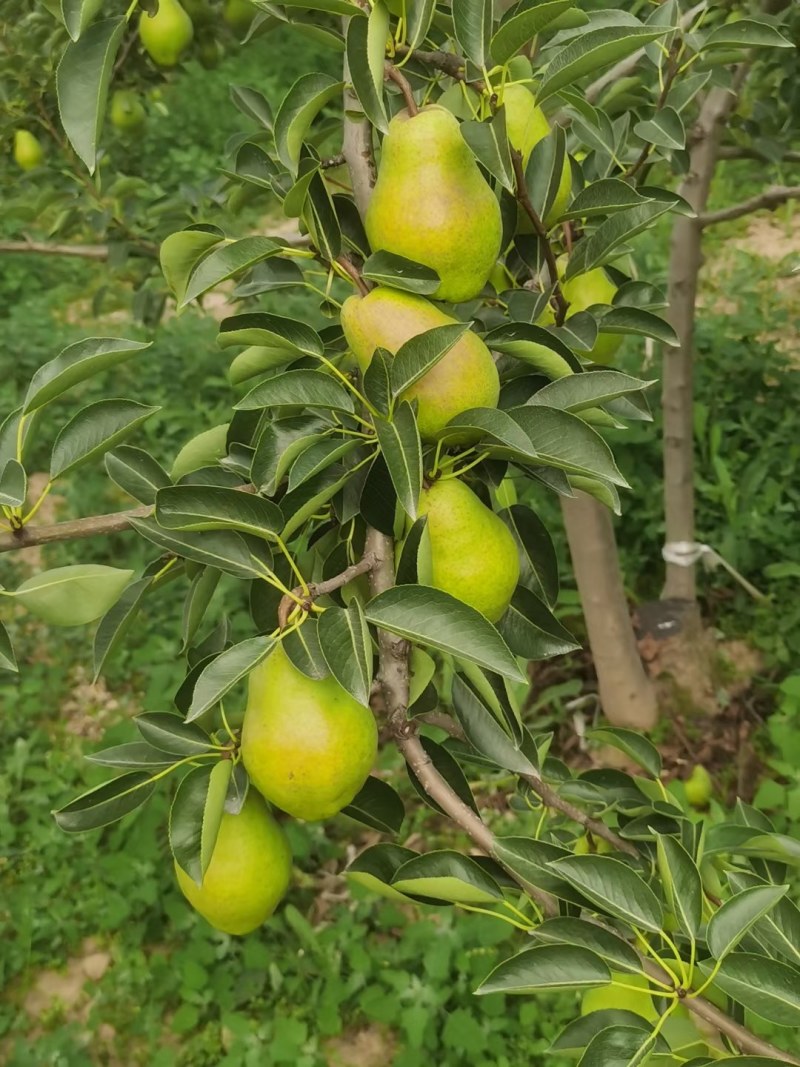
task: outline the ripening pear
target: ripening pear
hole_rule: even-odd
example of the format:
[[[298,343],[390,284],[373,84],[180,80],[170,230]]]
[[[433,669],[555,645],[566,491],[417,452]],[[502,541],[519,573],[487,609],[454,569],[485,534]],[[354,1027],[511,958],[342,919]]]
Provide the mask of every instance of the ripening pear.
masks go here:
[[[601,266],[561,283],[562,293],[569,304],[567,318],[596,304],[611,304],[616,293],[617,289]],[[623,337],[618,334],[598,334],[594,348],[586,355],[597,363],[606,364],[610,363],[622,343]],[[565,266],[567,257],[559,257],[558,265],[560,273]]]
[[[164,67],[172,67],[176,65],[191,43],[194,33],[192,20],[177,0],[159,0],[158,9],[155,15],[151,16],[143,12],[139,21],[139,36],[146,51],[157,65]]]
[[[225,0],[222,15],[224,20],[237,35],[243,35],[248,31],[256,13],[256,7],[248,0]]]
[[[292,861],[290,849],[283,831],[270,813],[264,801],[255,790],[251,789],[239,814],[223,813],[211,860],[200,886],[181,868],[175,863],[176,875],[180,889],[191,905],[214,927],[228,934],[241,935],[251,932],[268,918],[286,893],[291,877]]]
[[[332,676],[318,681],[307,677],[294,666],[280,645],[249,676],[248,700],[242,729],[241,752],[243,762],[253,784],[266,799],[295,818],[314,822],[333,816],[352,801],[363,785],[373,765],[377,750],[377,729],[372,712],[346,692]]]
[[[686,780],[684,785],[686,798],[691,807],[702,810],[707,808],[713,794],[713,782],[707,769],[701,764],[696,764],[693,768],[690,775]]]
[[[139,129],[144,123],[146,119],[146,111],[138,95],[131,90],[120,89],[115,91],[112,97],[110,111],[111,122],[118,129],[122,131],[133,131]]]
[[[497,622],[507,609],[520,577],[519,557],[516,542],[503,521],[489,509],[465,483],[455,478],[441,478],[421,492],[418,511],[420,515],[426,515],[429,550],[421,549],[418,564],[418,575],[421,583],[444,591],[478,610],[491,622]]]
[[[417,421],[422,439],[433,440],[453,417],[473,407],[496,407],[499,396],[499,379],[497,369],[487,346],[473,331],[467,331],[442,359],[402,395],[403,399],[418,401]],[[378,287],[365,296],[353,295],[346,300],[341,310],[341,324],[350,347],[363,371],[368,367],[376,348],[382,347],[394,355],[403,344],[418,334],[456,321],[423,297],[393,289]]]
[[[43,163],[44,153],[41,145],[37,138],[29,131],[24,129],[17,129],[14,135],[13,158],[20,168],[27,171],[35,169]]]
[[[504,89],[502,100],[505,108],[507,135],[512,146],[522,153],[522,165],[526,167],[535,146],[550,133],[550,125],[541,108],[537,105],[533,94],[523,84],[511,84]],[[544,220],[545,225],[551,225],[566,209],[571,198],[572,180],[569,160],[565,157],[558,189],[553,205]]]
[[[385,250],[437,270],[441,282],[432,297],[454,303],[470,300],[481,292],[501,251],[502,223],[499,205],[461,134],[458,120],[441,106],[425,106],[413,118],[404,110],[393,118],[383,141],[379,174],[365,218],[365,228],[373,251]]]

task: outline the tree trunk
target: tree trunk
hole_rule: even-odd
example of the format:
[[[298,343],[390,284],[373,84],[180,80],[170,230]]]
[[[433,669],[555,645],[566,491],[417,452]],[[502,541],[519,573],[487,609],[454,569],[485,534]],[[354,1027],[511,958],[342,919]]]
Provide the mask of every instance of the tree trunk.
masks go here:
[[[562,498],[562,508],[573,566],[576,577],[597,677],[600,700],[606,718],[614,725],[643,730],[651,730],[657,722],[658,713],[654,689],[645,672],[636,643],[625,596],[612,520],[609,510],[590,496],[578,492],[575,498]]]

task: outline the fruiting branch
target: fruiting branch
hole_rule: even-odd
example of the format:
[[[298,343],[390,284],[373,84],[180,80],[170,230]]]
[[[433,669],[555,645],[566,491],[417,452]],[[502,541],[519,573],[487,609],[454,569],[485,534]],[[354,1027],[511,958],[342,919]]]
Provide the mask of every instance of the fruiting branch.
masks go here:
[[[131,527],[130,519],[147,517],[152,514],[153,508],[149,505],[120,512],[45,525],[24,526],[9,533],[0,533],[0,553],[28,548],[45,544],[83,539],[125,531]]]
[[[479,92],[485,91],[485,83],[481,80],[471,81],[467,79],[465,62],[463,58],[455,54],[439,50],[429,51],[413,50],[413,57],[424,65],[436,68],[455,80],[471,85]],[[405,58],[412,50],[406,46],[401,45],[396,48],[396,57]]]
[[[413,95],[413,91],[409,82],[397,67],[387,61],[385,69],[385,77],[393,82],[399,87],[404,98],[409,115],[413,117],[418,114],[419,110]]]
[[[699,215],[695,221],[697,226],[706,227],[714,224],[739,218],[762,209],[773,210],[790,200],[800,199],[800,186],[776,186],[767,189],[760,194],[740,203],[718,211]]]
[[[602,838],[618,850],[634,857],[639,856],[636,848],[620,837],[601,821],[593,818],[569,802],[560,797],[557,792],[537,775],[521,775],[522,780],[539,796],[545,806],[559,811],[573,821],[578,823],[595,836]]]
[[[564,296],[559,283],[555,255],[549,241],[547,231],[541,219],[533,206],[527,190],[521,152],[510,146],[516,186],[516,198],[530,220],[537,235],[542,242],[550,276],[550,280],[554,285],[554,296],[557,304],[556,317],[556,326],[563,325],[568,308],[568,304]]]
[[[376,559],[374,553],[368,552],[357,563],[350,566],[336,576],[317,583],[310,583],[305,587],[299,586],[292,590],[292,595],[286,595],[281,599],[278,609],[279,626],[282,631],[287,623],[289,614],[300,600],[305,610],[309,610],[314,601],[320,597],[331,593],[343,587],[351,581],[360,576],[369,573],[375,565]]]

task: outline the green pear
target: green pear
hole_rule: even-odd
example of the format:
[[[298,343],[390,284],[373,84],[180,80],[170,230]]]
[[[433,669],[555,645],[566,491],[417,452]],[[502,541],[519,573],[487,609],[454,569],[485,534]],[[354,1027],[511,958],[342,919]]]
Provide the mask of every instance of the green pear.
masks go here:
[[[685,793],[688,803],[696,809],[703,810],[707,808],[713,794],[713,781],[707,769],[701,764],[696,764],[693,768],[690,775],[685,782]]]
[[[155,15],[151,16],[143,12],[139,21],[139,36],[146,51],[157,65],[164,67],[172,67],[176,65],[191,43],[194,33],[192,20],[177,0],[159,0],[158,9]]]
[[[535,146],[550,133],[550,125],[542,110],[536,103],[533,94],[522,84],[508,85],[503,92],[502,101],[505,107],[507,133],[509,141],[514,148],[521,152],[523,165],[526,167]],[[558,189],[553,205],[544,220],[545,225],[550,226],[565,212],[571,198],[572,180],[569,160],[565,157]]]
[[[442,359],[402,395],[402,399],[416,399],[419,405],[417,419],[421,436],[427,440],[434,439],[452,418],[471,407],[496,407],[499,396],[499,376],[490,352],[482,340],[473,331],[467,331]],[[409,339],[426,331],[455,321],[423,297],[379,286],[363,297],[354,295],[345,300],[341,314],[341,323],[347,340],[362,370],[368,367],[376,348],[381,347],[393,354]]]
[[[115,91],[112,97],[110,111],[111,122],[117,129],[128,132],[139,129],[144,123],[146,119],[146,111],[137,93],[131,90],[120,89]]]
[[[242,729],[241,752],[243,762],[253,784],[266,799],[295,818],[315,822],[333,816],[352,801],[363,785],[373,765],[377,751],[377,728],[372,712],[346,692],[332,676],[318,681],[307,677],[292,664],[280,645],[249,676],[248,700]]]
[[[223,19],[237,35],[243,36],[249,29],[256,13],[256,7],[248,0],[225,0],[223,7]]]
[[[365,228],[373,251],[385,250],[437,270],[441,283],[432,297],[455,303],[469,300],[480,294],[500,253],[502,222],[498,201],[482,175],[460,131],[458,120],[441,106],[430,105],[411,118],[405,110],[393,118],[383,142],[378,178],[365,218]]]
[[[421,583],[444,591],[476,609],[492,622],[497,622],[507,609],[520,577],[519,557],[516,542],[503,521],[481,502],[477,495],[463,482],[455,478],[442,478],[422,490],[419,502],[419,514],[427,516],[428,550],[420,550],[419,577]]]
[[[27,171],[35,169],[43,163],[44,153],[41,145],[37,138],[26,129],[17,129],[14,135],[13,158],[20,168]]]
[[[602,268],[598,267],[561,283],[562,293],[569,304],[567,318],[596,304],[611,304],[617,291],[616,287]],[[620,334],[598,334],[594,348],[586,355],[596,363],[609,364],[621,345],[623,338]],[[566,257],[559,257],[558,267],[561,272],[566,262]]]
[[[239,814],[223,813],[210,863],[199,886],[176,862],[175,869],[179,887],[191,905],[215,928],[232,935],[243,935],[252,931],[268,918],[285,894],[291,877],[292,861],[290,849],[283,831],[256,790],[250,790]]]

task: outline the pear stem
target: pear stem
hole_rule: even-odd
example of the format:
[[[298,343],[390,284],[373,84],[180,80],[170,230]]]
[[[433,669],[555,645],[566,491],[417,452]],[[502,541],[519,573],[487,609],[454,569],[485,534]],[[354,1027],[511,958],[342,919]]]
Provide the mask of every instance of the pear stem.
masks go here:
[[[564,296],[559,283],[555,255],[551,246],[545,226],[532,204],[527,190],[521,152],[509,145],[516,181],[516,197],[519,203],[529,218],[537,235],[541,239],[551,281],[554,285],[554,297],[557,305],[555,323],[558,327],[563,325],[569,305]]]
[[[335,261],[353,282],[361,295],[364,296],[369,293],[370,287],[354,263],[347,257],[343,255],[338,257]]]
[[[419,109],[413,95],[413,92],[410,84],[406,78],[396,66],[387,62],[385,70],[385,77],[393,82],[399,87],[404,98],[409,115],[413,117],[419,113]]]

